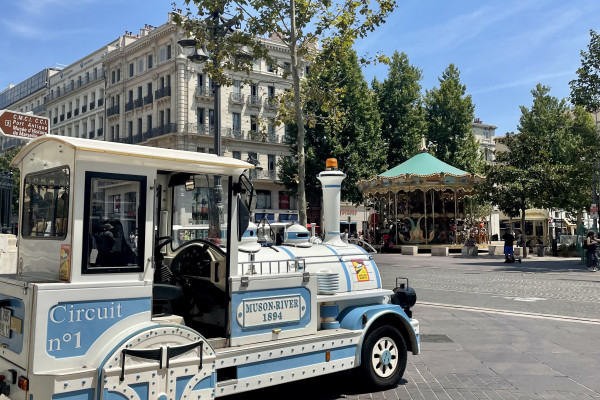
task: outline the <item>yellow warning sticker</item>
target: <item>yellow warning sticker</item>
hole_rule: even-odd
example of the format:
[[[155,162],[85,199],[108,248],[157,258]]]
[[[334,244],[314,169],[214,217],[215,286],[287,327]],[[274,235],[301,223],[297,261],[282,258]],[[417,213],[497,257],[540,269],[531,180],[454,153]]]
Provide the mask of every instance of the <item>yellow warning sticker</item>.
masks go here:
[[[370,280],[368,272],[366,266],[362,260],[353,260],[352,263],[356,272],[357,278],[359,282],[369,281]]]

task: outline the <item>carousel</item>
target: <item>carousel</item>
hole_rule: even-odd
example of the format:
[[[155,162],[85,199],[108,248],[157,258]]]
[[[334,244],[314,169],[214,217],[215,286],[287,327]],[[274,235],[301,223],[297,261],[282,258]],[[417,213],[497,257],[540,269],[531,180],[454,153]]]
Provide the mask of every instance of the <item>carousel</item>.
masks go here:
[[[441,161],[428,153],[423,145],[421,152],[403,163],[370,179],[358,181],[358,186],[365,198],[366,204],[370,204],[374,211],[370,219],[369,237],[375,244],[384,244],[388,240],[395,244],[407,244],[428,247],[432,245],[462,245],[471,237],[481,244],[487,240],[485,217],[477,221],[467,219],[468,209],[467,198],[475,194],[474,187],[485,179],[483,176],[463,171]]]

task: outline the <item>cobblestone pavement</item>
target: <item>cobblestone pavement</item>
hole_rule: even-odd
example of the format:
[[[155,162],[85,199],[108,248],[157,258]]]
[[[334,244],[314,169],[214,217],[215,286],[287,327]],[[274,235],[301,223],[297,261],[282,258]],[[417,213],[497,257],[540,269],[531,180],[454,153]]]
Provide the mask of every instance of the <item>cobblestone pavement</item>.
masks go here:
[[[397,275],[407,276],[416,289],[419,300],[413,311],[420,324],[422,344],[420,356],[408,355],[407,371],[397,387],[382,392],[371,392],[363,386],[360,374],[348,372],[292,383],[236,396],[230,399],[304,399],[327,400],[331,399],[460,400],[533,400],[600,399],[600,346],[597,338],[600,327],[600,274],[587,273],[576,260],[530,259],[519,265],[505,265],[501,260],[482,257],[476,260],[457,257],[440,258],[428,256],[375,255],[385,287],[391,288]]]

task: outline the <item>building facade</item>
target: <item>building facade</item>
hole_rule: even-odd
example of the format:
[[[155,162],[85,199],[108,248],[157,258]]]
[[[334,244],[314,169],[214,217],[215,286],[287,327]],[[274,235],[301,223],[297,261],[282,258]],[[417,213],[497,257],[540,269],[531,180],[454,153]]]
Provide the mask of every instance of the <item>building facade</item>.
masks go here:
[[[210,78],[203,71],[203,64],[190,61],[186,58],[177,42],[187,36],[173,20],[173,14],[169,13],[167,23],[157,27],[146,25],[137,35],[128,32],[96,51],[59,70],[51,70],[35,92],[17,102],[8,100],[3,108],[50,117],[50,133],[56,135],[121,142],[190,151],[214,153],[214,95]],[[251,172],[257,193],[256,220],[285,221],[299,219],[295,198],[287,194],[277,178],[278,158],[291,155],[285,141],[285,126],[276,124],[280,95],[291,86],[291,77],[283,78],[283,68],[290,64],[290,55],[283,43],[272,39],[264,39],[265,45],[282,68],[271,67],[263,60],[254,60],[251,74],[232,73],[234,85],[221,87],[220,123],[221,155],[246,160],[257,160],[257,169]]]
[[[485,124],[477,117],[472,124],[472,129],[476,139],[478,141],[480,153],[483,155],[485,162],[490,163],[494,161],[494,151],[496,150],[495,131],[497,128],[497,126]]]

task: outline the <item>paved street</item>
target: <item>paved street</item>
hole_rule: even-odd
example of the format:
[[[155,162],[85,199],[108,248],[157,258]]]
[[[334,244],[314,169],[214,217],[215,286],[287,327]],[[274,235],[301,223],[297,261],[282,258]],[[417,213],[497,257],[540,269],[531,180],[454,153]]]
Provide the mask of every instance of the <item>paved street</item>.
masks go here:
[[[413,314],[421,322],[422,352],[418,357],[410,355],[407,371],[397,387],[384,392],[366,393],[359,376],[346,373],[284,385],[240,396],[231,396],[231,399],[277,398],[294,399],[458,399],[462,400],[499,399],[600,399],[600,273],[590,273],[575,259],[530,257],[521,264],[504,264],[502,259],[482,256],[476,258],[419,256],[404,256],[397,254],[374,255],[379,266],[385,287],[393,287],[397,275],[407,277],[417,292],[418,302]]]

